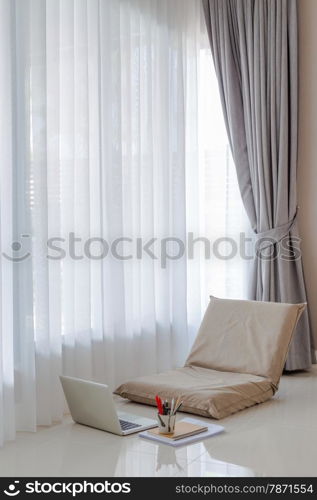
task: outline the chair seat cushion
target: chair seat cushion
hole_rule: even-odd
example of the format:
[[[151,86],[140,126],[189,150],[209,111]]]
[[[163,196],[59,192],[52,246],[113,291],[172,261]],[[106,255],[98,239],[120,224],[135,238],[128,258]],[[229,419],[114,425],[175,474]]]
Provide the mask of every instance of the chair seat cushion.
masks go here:
[[[194,366],[186,366],[171,371],[137,378],[123,384],[116,389],[115,394],[136,402],[156,406],[155,398],[157,394],[163,399],[169,399],[181,396],[183,403],[181,411],[217,419],[223,418],[238,411],[269,399],[273,396],[275,388],[273,384],[266,378],[254,375],[220,371]]]

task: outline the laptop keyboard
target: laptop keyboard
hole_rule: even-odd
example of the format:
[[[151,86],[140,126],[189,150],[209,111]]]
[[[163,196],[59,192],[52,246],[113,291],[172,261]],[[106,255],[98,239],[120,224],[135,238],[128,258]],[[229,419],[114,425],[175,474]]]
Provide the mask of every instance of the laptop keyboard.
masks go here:
[[[124,431],[140,427],[142,426],[140,424],[136,424],[128,421],[122,420],[119,419],[120,425],[122,430]]]

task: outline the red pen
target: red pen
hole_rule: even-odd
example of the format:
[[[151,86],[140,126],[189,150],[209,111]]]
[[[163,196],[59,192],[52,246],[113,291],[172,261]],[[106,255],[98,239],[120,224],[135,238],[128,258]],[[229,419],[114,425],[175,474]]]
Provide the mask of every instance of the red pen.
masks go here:
[[[162,415],[163,413],[163,409],[162,402],[159,396],[157,394],[156,397],[155,397],[158,409],[159,414]]]

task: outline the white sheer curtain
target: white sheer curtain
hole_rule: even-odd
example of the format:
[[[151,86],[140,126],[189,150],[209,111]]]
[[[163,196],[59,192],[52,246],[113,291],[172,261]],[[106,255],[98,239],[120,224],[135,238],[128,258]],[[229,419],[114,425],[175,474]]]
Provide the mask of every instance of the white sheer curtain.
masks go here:
[[[13,222],[12,203],[12,131],[13,123],[11,110],[12,92],[11,68],[12,62],[9,40],[10,36],[9,21],[10,11],[8,1],[5,5],[1,3],[0,20],[0,27],[1,39],[5,39],[7,43],[0,43],[0,111],[2,119],[0,121],[0,253],[4,252],[12,244],[12,226]],[[14,390],[14,364],[13,331],[13,284],[12,265],[10,261],[2,256],[0,266],[0,445],[6,440],[15,438]]]
[[[203,247],[195,243],[194,258],[190,257],[190,249],[182,256],[182,242],[186,246],[190,238],[207,237],[212,241],[227,234],[230,228],[228,209],[240,200],[227,148],[218,94],[205,50],[201,45],[200,0],[0,0],[0,106],[1,114],[0,161],[1,189],[0,209],[2,258],[0,279],[1,303],[0,362],[0,442],[14,437],[15,430],[35,430],[38,424],[47,425],[62,418],[64,405],[58,379],[60,373],[106,382],[112,387],[129,377],[182,365],[195,334],[210,293],[241,296],[242,267],[240,260],[205,259]],[[243,216],[235,212],[234,234],[243,226]],[[160,248],[163,243],[170,257],[165,261]]]

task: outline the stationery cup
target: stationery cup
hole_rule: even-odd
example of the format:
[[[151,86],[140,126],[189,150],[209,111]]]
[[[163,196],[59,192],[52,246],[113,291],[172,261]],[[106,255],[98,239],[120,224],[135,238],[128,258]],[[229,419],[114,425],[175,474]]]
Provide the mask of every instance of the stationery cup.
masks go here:
[[[176,415],[162,415],[158,413],[157,415],[157,419],[159,431],[159,433],[164,434],[173,434],[175,429]]]

